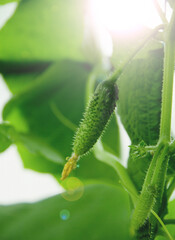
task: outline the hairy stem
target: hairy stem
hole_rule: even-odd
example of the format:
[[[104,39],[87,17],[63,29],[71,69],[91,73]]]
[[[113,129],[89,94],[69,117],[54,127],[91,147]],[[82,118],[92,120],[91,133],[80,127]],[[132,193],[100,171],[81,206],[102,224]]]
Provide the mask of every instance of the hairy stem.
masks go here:
[[[152,181],[152,177],[154,173],[154,171],[156,167],[157,160],[163,147],[163,143],[161,142],[158,146],[155,153],[154,154],[153,158],[148,169],[145,179],[142,189],[146,188],[151,182]]]

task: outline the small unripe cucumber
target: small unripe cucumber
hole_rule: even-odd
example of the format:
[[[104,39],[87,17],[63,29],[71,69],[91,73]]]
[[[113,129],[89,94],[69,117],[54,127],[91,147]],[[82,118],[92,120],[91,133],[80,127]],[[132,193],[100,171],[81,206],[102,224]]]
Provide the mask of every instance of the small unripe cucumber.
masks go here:
[[[118,98],[118,91],[117,87],[114,82],[108,81],[106,80],[98,85],[92,98],[84,114],[84,118],[79,127],[76,133],[73,145],[73,150],[75,154],[79,155],[79,156],[84,154],[90,150],[96,142],[102,133],[111,115],[114,110],[116,105],[116,101]]]
[[[91,149],[98,139],[102,133],[111,115],[114,110],[116,105],[116,101],[118,98],[118,89],[115,83],[107,80],[98,85],[92,98],[89,103],[87,108],[84,114],[84,118],[81,123],[75,135],[73,146],[73,153],[64,167],[62,174],[62,181],[69,175],[72,170],[76,168],[76,164],[78,160],[79,156],[80,156],[86,153]]]

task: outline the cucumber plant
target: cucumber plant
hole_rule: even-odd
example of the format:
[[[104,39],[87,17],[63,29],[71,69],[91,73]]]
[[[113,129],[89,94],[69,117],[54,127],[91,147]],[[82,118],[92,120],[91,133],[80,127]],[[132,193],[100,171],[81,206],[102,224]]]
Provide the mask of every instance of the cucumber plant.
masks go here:
[[[154,2],[162,23],[153,29],[144,29],[144,34],[135,38],[136,45],[128,39],[130,51],[124,52],[126,43],[122,41],[121,55],[114,35],[110,34],[113,41],[114,49],[112,57],[107,59],[109,68],[106,70],[102,63],[106,60],[100,51],[94,36],[85,37],[89,27],[84,27],[84,0],[70,0],[66,1],[58,0],[21,0],[13,16],[0,31],[0,70],[6,83],[13,95],[3,109],[3,122],[0,126],[0,152],[5,151],[10,145],[15,144],[25,167],[43,173],[49,173],[66,189],[64,193],[37,203],[6,206],[0,206],[0,239],[12,240],[27,239],[48,240],[53,239],[72,240],[77,239],[94,240],[118,239],[125,240],[152,240],[175,239],[175,200],[171,201],[175,187],[175,140],[171,130],[171,126],[173,95],[173,81],[175,57],[175,0],[168,1],[172,9],[172,14],[169,21],[155,0]],[[131,144],[124,149],[130,152],[125,165],[121,151],[123,142],[120,133],[122,125],[130,138]],[[53,29],[53,20],[60,26]],[[5,4],[11,0],[0,1]],[[121,58],[116,61],[115,54]],[[83,43],[86,49],[82,50]]]
[[[171,134],[171,120],[172,102],[173,80],[175,57],[175,9],[168,25],[165,17],[159,8],[160,15],[164,21],[164,47],[158,50],[161,54],[153,56],[155,52],[151,53],[147,61],[132,60],[143,47],[150,37],[157,33],[159,27],[154,30],[151,34],[126,61],[120,69],[115,72],[105,81],[100,84],[94,94],[84,115],[84,118],[79,127],[76,133],[73,145],[73,154],[66,164],[63,171],[62,180],[69,175],[70,171],[75,168],[78,157],[88,152],[93,146],[100,136],[111,115],[115,108],[115,100],[116,102],[114,82],[119,82],[119,91],[121,98],[119,96],[119,113],[130,136],[133,144],[131,148],[135,148],[140,141],[145,141],[144,147],[145,157],[151,151],[151,158],[148,159],[147,170],[144,165],[143,179],[141,184],[137,190],[142,190],[133,201],[134,205],[130,229],[131,236],[137,239],[154,239],[157,233],[160,223],[166,233],[169,239],[173,239],[163,223],[159,217],[163,218],[165,213],[164,209],[166,208],[165,199],[167,199],[168,183],[171,182],[167,174],[170,156]],[[128,99],[127,108],[126,107],[126,96],[124,96],[124,88],[127,88],[125,92],[128,98],[133,95],[137,87],[133,80],[129,83],[132,89],[127,87],[122,76],[128,69],[132,69],[134,63],[139,72],[139,66],[143,65],[142,69],[147,69],[144,76],[143,71],[135,76],[135,82],[143,86],[143,96],[145,88],[144,83],[148,85],[150,91],[153,89],[153,94],[146,89],[145,94],[150,94],[147,98],[149,102],[149,107],[154,108],[156,94],[158,94],[157,104],[161,104],[161,111],[157,113],[153,112],[148,122],[149,126],[145,126],[145,131],[143,125],[144,117],[147,117],[146,109],[139,102],[141,110],[134,106],[134,100]],[[132,161],[143,161],[146,159],[136,159],[136,156],[131,151]],[[160,126],[160,131],[155,131],[156,126]],[[127,74],[126,81],[128,83],[128,77],[132,75]],[[137,158],[142,158],[140,151]],[[133,121],[134,116],[139,122]],[[154,84],[159,91],[155,91]],[[141,115],[135,116],[137,112]],[[157,73],[157,77],[152,76]],[[136,186],[140,183],[135,182]],[[125,103],[122,102],[125,97]],[[130,164],[128,169],[130,172]],[[127,187],[127,179],[125,185]],[[128,190],[131,195],[133,194]],[[108,83],[108,89],[106,85]]]

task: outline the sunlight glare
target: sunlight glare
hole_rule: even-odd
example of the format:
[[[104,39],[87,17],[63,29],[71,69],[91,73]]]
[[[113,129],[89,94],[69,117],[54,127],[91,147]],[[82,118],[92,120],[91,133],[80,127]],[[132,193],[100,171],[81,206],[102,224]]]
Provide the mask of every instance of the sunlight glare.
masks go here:
[[[96,23],[99,23],[106,27],[108,30],[115,31],[131,31],[136,30],[141,26],[143,25],[149,27],[154,27],[159,24],[161,24],[161,21],[159,16],[153,4],[152,0],[116,0],[91,0],[90,2],[91,14],[92,17]]]

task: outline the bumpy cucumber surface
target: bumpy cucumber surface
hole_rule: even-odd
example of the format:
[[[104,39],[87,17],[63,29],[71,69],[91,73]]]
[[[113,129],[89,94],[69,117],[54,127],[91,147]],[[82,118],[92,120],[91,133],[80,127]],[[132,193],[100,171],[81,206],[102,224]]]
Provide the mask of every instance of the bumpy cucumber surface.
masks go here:
[[[96,142],[102,133],[111,115],[114,110],[116,105],[116,101],[118,98],[118,90],[116,85],[112,82],[106,80],[98,85],[94,94],[85,112],[83,121],[81,123],[76,133],[73,145],[73,149],[74,153],[80,156],[84,154],[90,150]]]
[[[92,98],[89,103],[87,108],[84,114],[84,117],[75,135],[73,146],[73,153],[64,167],[61,180],[63,180],[69,175],[72,170],[76,168],[76,164],[78,160],[79,156],[80,156],[88,152],[93,146],[101,135],[114,110],[116,106],[116,101],[118,98],[118,89],[115,83],[107,80],[98,85]]]

